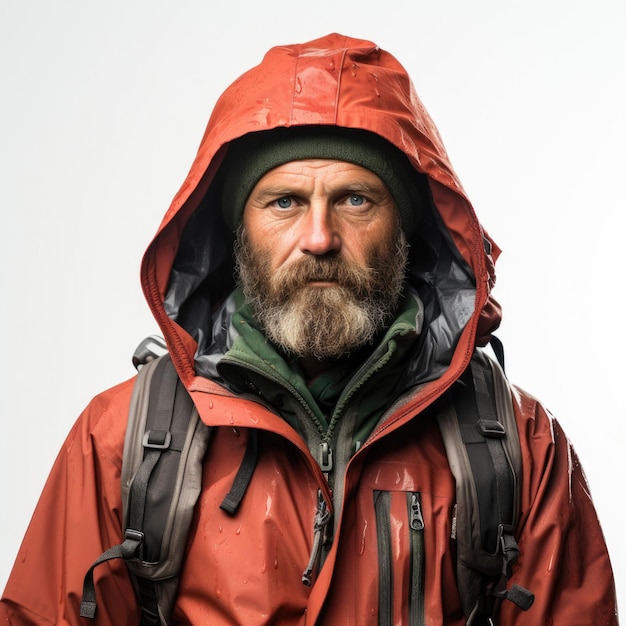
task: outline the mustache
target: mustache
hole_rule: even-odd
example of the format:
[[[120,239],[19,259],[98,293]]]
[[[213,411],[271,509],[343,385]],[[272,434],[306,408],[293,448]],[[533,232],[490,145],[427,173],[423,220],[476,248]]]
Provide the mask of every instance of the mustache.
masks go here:
[[[365,296],[377,273],[375,269],[354,264],[337,255],[323,257],[304,257],[275,272],[271,282],[280,284],[282,290],[289,292],[305,287],[311,282],[332,282],[351,291],[357,298],[361,295]]]

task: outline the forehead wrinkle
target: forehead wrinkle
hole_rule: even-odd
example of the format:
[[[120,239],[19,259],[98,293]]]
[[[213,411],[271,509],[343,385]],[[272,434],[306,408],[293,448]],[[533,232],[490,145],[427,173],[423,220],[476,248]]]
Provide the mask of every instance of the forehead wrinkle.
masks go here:
[[[287,195],[295,189],[300,189],[304,187],[321,188],[325,190],[335,190],[374,193],[383,190],[389,192],[386,184],[374,172],[353,164],[347,163],[348,168],[340,170],[328,172],[314,168],[308,168],[304,165],[299,169],[286,171],[276,168],[267,173],[257,182],[256,189],[259,195]]]

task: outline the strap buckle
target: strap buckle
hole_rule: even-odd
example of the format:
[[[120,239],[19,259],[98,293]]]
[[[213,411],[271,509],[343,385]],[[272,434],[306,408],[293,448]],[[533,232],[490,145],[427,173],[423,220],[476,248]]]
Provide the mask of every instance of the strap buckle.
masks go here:
[[[143,441],[143,447],[145,448],[161,450],[168,449],[170,446],[172,437],[170,431],[160,430],[149,430],[144,434]]]

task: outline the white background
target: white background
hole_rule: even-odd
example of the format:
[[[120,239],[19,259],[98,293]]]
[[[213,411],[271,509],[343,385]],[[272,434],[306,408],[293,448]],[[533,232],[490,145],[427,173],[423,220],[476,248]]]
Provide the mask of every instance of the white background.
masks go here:
[[[495,294],[505,309],[502,330],[510,378],[544,401],[561,422],[582,458],[613,560],[621,604],[626,603],[626,544],[624,540],[623,467],[626,434],[624,400],[624,185],[626,166],[626,23],[622,0],[439,1],[399,0],[230,1],[86,0],[2,0],[0,7],[0,286],[2,313],[0,328],[0,589],[4,585],[45,478],[71,424],[94,394],[132,375],[131,354],[141,338],[157,330],[143,300],[138,281],[139,259],[190,165],[216,97],[235,77],[256,63],[271,45],[305,41],[335,31],[372,40],[401,59],[439,128],[453,164],[488,231],[503,248]]]

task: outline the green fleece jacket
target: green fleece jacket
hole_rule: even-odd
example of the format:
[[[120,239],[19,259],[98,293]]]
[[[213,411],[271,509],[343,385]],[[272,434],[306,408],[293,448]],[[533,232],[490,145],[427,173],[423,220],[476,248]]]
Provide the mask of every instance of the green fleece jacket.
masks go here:
[[[331,440],[338,421],[349,411],[354,410],[356,416],[352,443],[355,449],[367,438],[387,407],[396,398],[398,378],[404,366],[406,354],[419,336],[423,319],[422,303],[414,292],[408,291],[402,301],[396,318],[374,346],[366,346],[348,357],[336,360],[326,371],[312,380],[306,380],[298,362],[281,353],[263,334],[256,324],[249,306],[245,303],[242,292],[238,289],[230,297],[235,299],[236,308],[231,321],[238,333],[231,348],[218,364],[219,372],[229,384],[239,389],[252,392],[269,405],[307,439],[302,422],[303,412],[322,438]]]

